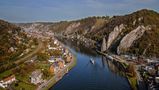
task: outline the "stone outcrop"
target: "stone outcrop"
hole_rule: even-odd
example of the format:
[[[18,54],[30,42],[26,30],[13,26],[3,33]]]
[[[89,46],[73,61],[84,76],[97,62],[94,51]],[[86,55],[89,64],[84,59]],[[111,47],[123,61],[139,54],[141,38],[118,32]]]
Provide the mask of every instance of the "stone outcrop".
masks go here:
[[[49,25],[44,25],[40,23],[33,23],[29,25],[21,25],[21,29],[22,28],[27,32],[32,31],[30,30],[39,31],[48,31],[49,29]]]
[[[97,48],[102,48],[99,46],[104,46],[102,50],[103,51],[105,51],[115,53],[123,54],[127,53],[128,54],[141,55],[143,51],[144,54],[148,56],[156,56],[156,54],[159,58],[159,43],[158,39],[159,33],[159,22],[158,24],[159,17],[159,13],[152,10],[142,9],[144,10],[137,11],[133,13],[125,15],[120,16],[106,17],[90,17],[78,20],[72,21],[63,21],[54,23],[48,22],[44,23],[40,22],[36,23],[27,23],[26,25],[31,27],[26,30],[32,29],[35,30],[37,29],[46,31],[48,29],[54,32],[54,34],[58,37],[63,37],[73,39],[75,39],[84,43],[84,44],[88,44],[94,46],[97,45]],[[146,31],[145,35],[144,33],[147,28],[146,26],[151,26],[151,31]],[[105,44],[106,45],[102,45],[102,41],[103,37],[106,37]],[[148,47],[148,49],[144,51],[143,50],[147,47]],[[92,44],[90,44],[91,40],[93,40]],[[94,45],[93,43],[96,42],[96,44]],[[50,27],[45,27],[47,25]],[[150,43],[152,45],[147,45]],[[10,33],[12,32],[7,32]],[[106,46],[106,51],[105,49]]]
[[[123,38],[120,42],[120,43],[117,49],[117,53],[120,54],[125,52],[132,46],[133,42],[140,38],[141,36],[142,38],[142,34],[143,35],[145,31],[150,29],[147,25],[147,27],[142,26],[138,26],[137,28],[133,30],[125,36]]]
[[[101,53],[102,52],[106,51],[106,41],[104,36],[102,43],[101,49]]]
[[[73,23],[67,27],[65,33],[67,33],[67,34],[72,32],[73,31],[78,27],[80,26],[80,22],[76,23]]]
[[[116,41],[116,39],[120,33],[121,33],[124,28],[125,28],[123,24],[120,25],[115,27],[114,29],[109,35],[107,42],[107,49],[109,49],[109,48],[113,42],[115,39]]]

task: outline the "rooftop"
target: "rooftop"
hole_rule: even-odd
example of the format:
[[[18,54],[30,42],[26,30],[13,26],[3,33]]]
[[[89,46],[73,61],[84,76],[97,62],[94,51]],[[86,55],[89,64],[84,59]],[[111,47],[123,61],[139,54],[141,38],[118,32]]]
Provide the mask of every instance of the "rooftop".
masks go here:
[[[38,77],[41,73],[41,70],[37,70],[33,72],[32,71],[31,77],[36,78],[34,77]]]
[[[8,81],[16,77],[14,76],[16,75],[11,75],[3,79],[4,82]]]

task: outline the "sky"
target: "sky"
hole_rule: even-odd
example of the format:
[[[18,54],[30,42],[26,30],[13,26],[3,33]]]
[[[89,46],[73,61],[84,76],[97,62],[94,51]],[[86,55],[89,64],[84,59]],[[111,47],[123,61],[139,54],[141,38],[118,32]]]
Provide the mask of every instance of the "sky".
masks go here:
[[[68,20],[73,20],[83,18],[90,16],[104,16],[108,15],[110,16],[117,15],[121,15],[128,14],[135,11],[142,9],[150,9],[159,12],[159,0],[0,0],[0,19],[7,20],[7,21],[19,23],[20,22],[42,22],[40,21],[47,22],[52,22]]]

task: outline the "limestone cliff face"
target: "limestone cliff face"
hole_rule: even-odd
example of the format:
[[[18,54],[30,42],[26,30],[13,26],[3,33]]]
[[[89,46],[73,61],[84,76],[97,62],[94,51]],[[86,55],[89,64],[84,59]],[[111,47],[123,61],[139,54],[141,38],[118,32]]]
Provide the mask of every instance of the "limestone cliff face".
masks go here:
[[[75,31],[76,28],[80,26],[80,22],[76,23],[73,23],[67,27],[65,33],[69,34],[70,33],[74,31]]]
[[[62,35],[66,36],[70,38],[75,37],[73,38],[81,39],[81,41],[85,41],[87,39],[91,39],[97,42],[98,48],[101,45],[106,47],[106,51],[114,53],[123,54],[128,53],[136,55],[140,55],[144,52],[146,52],[145,55],[148,56],[158,56],[159,58],[159,42],[158,38],[159,34],[159,13],[152,10],[143,9],[130,14],[120,16],[106,17],[90,17],[78,20],[72,21],[65,21],[53,23],[54,22],[38,23],[33,23],[25,25],[30,27],[27,28],[28,31],[32,29],[33,30],[45,30],[43,31],[50,30],[54,32],[54,33],[58,35]],[[102,41],[103,37],[106,37],[106,45],[102,45]],[[146,26],[151,26],[151,30],[147,30],[150,28]],[[149,48],[148,49],[144,51],[145,48]],[[48,25],[48,27],[45,26]],[[151,45],[148,44],[151,43]]]
[[[121,33],[124,28],[124,25],[122,24],[120,25],[115,27],[113,31],[109,34],[107,42],[107,49],[109,49],[109,48],[113,42],[115,39],[116,41],[116,39],[120,33]]]
[[[137,28],[133,30],[125,36],[123,38],[120,42],[120,43],[117,49],[117,53],[120,54],[125,52],[132,46],[133,42],[140,38],[144,33],[145,31],[150,29],[147,25],[147,27],[142,26],[138,26]]]
[[[40,31],[48,31],[49,29],[49,25],[44,25],[40,23],[34,23],[27,25],[23,24],[25,25],[20,25],[21,29],[22,28],[27,32],[31,31],[29,30]]]

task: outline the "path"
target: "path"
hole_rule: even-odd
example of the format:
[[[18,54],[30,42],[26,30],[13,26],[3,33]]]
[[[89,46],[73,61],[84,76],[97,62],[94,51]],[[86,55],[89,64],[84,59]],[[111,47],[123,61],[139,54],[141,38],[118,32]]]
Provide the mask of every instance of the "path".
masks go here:
[[[36,54],[38,52],[43,48],[43,42],[39,40],[38,41],[38,45],[36,49],[35,50],[24,57],[20,58],[19,60],[15,61],[15,65],[16,63],[17,65],[22,62],[24,62],[29,58]]]

